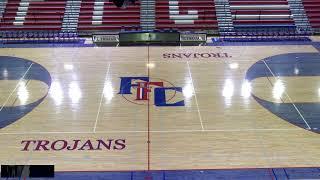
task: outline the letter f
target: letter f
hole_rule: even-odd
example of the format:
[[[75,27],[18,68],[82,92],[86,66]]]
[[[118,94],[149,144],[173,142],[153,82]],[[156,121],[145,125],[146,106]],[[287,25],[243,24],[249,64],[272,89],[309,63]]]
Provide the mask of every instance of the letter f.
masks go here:
[[[134,86],[138,86],[138,84],[132,84],[132,80],[141,80],[147,82],[149,82],[149,77],[120,77],[121,81],[120,90],[118,94],[132,94],[131,91],[131,87]]]

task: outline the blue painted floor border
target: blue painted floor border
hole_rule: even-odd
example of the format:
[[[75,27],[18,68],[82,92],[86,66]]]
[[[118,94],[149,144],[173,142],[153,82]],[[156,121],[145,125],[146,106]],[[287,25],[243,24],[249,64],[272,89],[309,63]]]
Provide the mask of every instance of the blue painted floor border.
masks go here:
[[[192,170],[170,171],[133,172],[112,172],[98,173],[98,172],[90,174],[91,173],[57,173],[56,179],[72,179],[76,180],[81,179],[94,179],[119,180],[160,180],[203,180],[226,179],[249,180],[268,180],[272,179],[276,180],[295,179],[320,179],[320,168],[276,168],[274,169],[243,169],[221,170]]]
[[[231,180],[235,179],[240,180],[278,180],[301,179],[320,179],[320,168],[274,168],[270,169],[266,168],[260,169],[241,169],[219,170],[186,170],[154,171],[144,171],[102,172],[57,172],[54,179],[61,180],[95,180],[99,179],[104,180],[211,180],[220,179],[218,180],[226,179]],[[44,180],[49,178],[37,178],[37,180]]]
[[[316,42],[318,43],[314,43],[313,45],[320,53],[320,42]]]

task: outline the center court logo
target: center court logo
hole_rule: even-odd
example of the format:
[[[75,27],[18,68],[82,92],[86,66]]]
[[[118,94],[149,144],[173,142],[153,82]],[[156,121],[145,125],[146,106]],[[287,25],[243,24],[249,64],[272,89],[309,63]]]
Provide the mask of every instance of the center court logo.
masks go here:
[[[120,77],[121,80],[120,85],[120,89],[118,94],[128,101],[134,104],[141,105],[154,105],[158,107],[169,107],[184,106],[184,100],[177,100],[178,93],[182,93],[182,87],[176,87],[168,81],[161,79],[157,78],[141,77]]]

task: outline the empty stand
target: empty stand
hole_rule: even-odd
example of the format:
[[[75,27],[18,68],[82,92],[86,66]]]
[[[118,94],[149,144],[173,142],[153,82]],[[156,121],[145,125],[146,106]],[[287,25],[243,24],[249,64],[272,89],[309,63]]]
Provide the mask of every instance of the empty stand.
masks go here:
[[[303,2],[304,7],[310,22],[312,28],[320,28],[320,0],[302,0]]]
[[[8,0],[5,11],[4,11],[2,20],[0,26],[0,30],[61,30],[62,22],[65,10],[66,2],[65,0],[54,0],[40,1],[12,0]]]
[[[315,29],[320,29],[320,0],[140,0],[134,5],[130,5],[125,9],[118,8],[111,2],[104,0],[8,0],[0,2],[0,31],[78,31],[82,32],[101,31],[108,31],[137,30],[172,29],[186,31],[193,31],[204,30],[215,33],[219,29],[220,33],[226,32],[245,31],[265,31],[266,29],[278,31],[295,31],[303,28],[310,29],[310,26]]]
[[[213,0],[199,0],[195,1],[185,0],[156,0],[156,29],[167,29],[190,30],[217,30],[218,26],[215,10],[215,5]]]
[[[119,31],[122,29],[126,29],[131,30],[140,28],[140,5],[138,1],[135,5],[130,5],[125,9],[120,9],[114,6],[112,2],[100,0],[82,0],[80,11],[78,26],[78,31],[99,31],[103,30],[110,31]]]
[[[229,0],[230,2],[233,19],[234,26],[236,29],[247,28],[276,28],[274,29],[285,27],[290,28],[295,28],[294,20],[293,20],[287,0]]]

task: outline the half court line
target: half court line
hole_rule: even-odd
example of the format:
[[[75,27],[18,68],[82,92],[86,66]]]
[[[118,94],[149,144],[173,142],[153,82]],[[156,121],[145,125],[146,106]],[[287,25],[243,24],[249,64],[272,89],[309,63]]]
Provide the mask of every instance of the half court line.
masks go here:
[[[311,129],[310,125],[308,123],[300,112],[299,110],[293,102],[292,100],[286,91],[286,89],[284,92],[287,97],[292,105],[293,105],[295,109],[298,113],[301,118],[305,123],[307,125],[308,129]],[[263,61],[264,63],[274,78],[275,80],[279,80],[280,79],[276,76],[275,75],[265,61],[264,59]]]
[[[11,97],[18,87],[29,71],[34,63],[31,63],[31,64],[23,75],[19,80],[13,91],[12,91],[2,106],[1,105],[0,111],[2,111],[2,110]]]
[[[147,116],[147,168],[149,172],[151,169],[151,151],[150,142],[151,144],[150,131],[151,124],[150,117],[150,93],[148,93],[148,97]],[[148,43],[147,52],[147,61],[148,65],[147,68],[147,73],[149,80],[151,75],[150,70],[150,46]],[[149,88],[149,85],[146,86]]]
[[[196,104],[199,118],[202,130],[203,132],[204,130],[204,128],[202,119],[198,103],[196,92],[194,86],[193,79],[191,73],[191,71],[188,60],[187,62],[187,64],[189,75],[191,80],[192,88],[194,93],[195,99]]]
[[[99,116],[101,109],[102,102],[104,94],[104,90],[105,86],[104,88],[103,86],[102,91],[99,104],[98,111],[97,113],[95,122],[93,130],[94,134],[96,131],[96,129],[98,121]],[[105,81],[107,81],[109,77],[109,72],[111,63],[109,61],[108,65],[107,72],[106,71]]]

